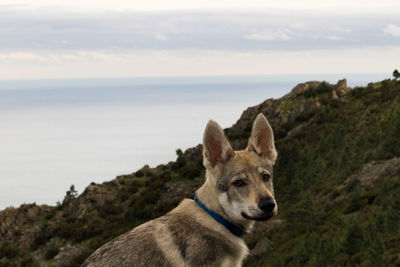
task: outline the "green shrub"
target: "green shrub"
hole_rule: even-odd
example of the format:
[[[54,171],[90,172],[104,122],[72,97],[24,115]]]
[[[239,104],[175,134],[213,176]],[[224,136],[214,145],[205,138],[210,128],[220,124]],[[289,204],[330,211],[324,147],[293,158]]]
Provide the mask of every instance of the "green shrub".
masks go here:
[[[51,247],[47,249],[45,253],[45,258],[48,260],[54,258],[59,252],[59,248],[57,247]]]
[[[3,242],[0,246],[0,255],[4,256],[2,257],[11,258],[9,259],[17,257],[19,254],[19,250],[16,244],[15,243],[7,242]]]
[[[69,259],[69,261],[63,266],[68,267],[77,267],[81,266],[82,263],[90,256],[93,251],[89,249],[86,249],[77,255],[73,256]]]

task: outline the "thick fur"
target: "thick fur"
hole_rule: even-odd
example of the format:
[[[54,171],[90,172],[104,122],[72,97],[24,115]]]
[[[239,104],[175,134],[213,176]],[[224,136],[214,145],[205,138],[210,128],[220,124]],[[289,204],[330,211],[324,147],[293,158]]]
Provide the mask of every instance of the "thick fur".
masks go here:
[[[174,209],[166,215],[143,224],[105,244],[97,250],[86,260],[82,266],[241,266],[243,261],[248,254],[248,249],[243,240],[230,232],[223,226],[217,222],[193,200],[185,199]],[[205,130],[203,142],[203,163],[206,168],[206,180],[196,193],[200,199],[206,206],[249,232],[255,220],[267,220],[277,212],[272,181],[272,168],[277,157],[272,129],[264,116],[259,114],[254,123],[248,146],[245,150],[233,151],[221,128],[217,123],[210,121]],[[267,202],[268,206],[261,204]]]

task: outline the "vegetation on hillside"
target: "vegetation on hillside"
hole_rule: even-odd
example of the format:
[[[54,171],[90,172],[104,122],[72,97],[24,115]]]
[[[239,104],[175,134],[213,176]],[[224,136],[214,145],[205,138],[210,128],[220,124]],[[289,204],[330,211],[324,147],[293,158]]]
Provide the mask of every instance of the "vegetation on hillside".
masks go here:
[[[385,174],[368,187],[364,188],[356,183],[346,186],[350,176],[361,171],[364,166],[372,161],[384,162],[389,159],[400,157],[400,83],[389,80],[379,83],[371,84],[367,87],[355,88],[344,101],[328,101],[322,110],[309,119],[306,127],[294,138],[285,138],[278,140],[277,146],[279,153],[278,161],[275,171],[275,182],[282,223],[267,233],[272,245],[265,254],[252,258],[247,262],[247,266],[325,266],[329,265],[340,266],[395,266],[400,264],[400,166]],[[323,102],[324,92],[315,95]]]
[[[278,160],[274,170],[275,191],[279,207],[279,215],[265,224],[259,223],[256,234],[249,235],[246,240],[252,252],[245,264],[249,266],[400,266],[400,159],[400,80],[386,80],[347,91],[325,82],[312,84],[303,91],[289,94],[279,100],[268,100],[245,111],[239,121],[232,128],[225,130],[235,149],[245,148],[252,121],[259,112],[263,112],[270,121],[275,132]],[[36,266],[40,263],[52,266],[78,266],[93,251],[107,241],[150,219],[164,214],[178,204],[182,197],[193,197],[194,189],[201,184],[204,172],[201,162],[201,146],[185,151],[177,150],[177,160],[154,168],[144,167],[135,173],[120,176],[109,182],[89,185],[80,196],[76,196],[74,188],[70,188],[63,202],[56,207],[24,205],[17,209],[10,208],[0,212],[0,266]]]

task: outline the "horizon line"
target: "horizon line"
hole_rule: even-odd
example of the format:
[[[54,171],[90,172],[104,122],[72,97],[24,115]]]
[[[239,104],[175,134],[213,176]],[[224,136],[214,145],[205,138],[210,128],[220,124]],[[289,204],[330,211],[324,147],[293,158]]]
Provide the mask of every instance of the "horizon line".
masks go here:
[[[67,77],[45,78],[33,78],[11,79],[2,79],[0,76],[0,82],[38,81],[48,81],[71,80],[105,80],[128,79],[166,79],[164,80],[173,79],[185,79],[208,78],[229,78],[236,77],[240,78],[249,77],[268,77],[291,76],[320,76],[327,75],[325,76],[336,75],[388,75],[392,76],[392,71],[388,72],[340,72],[318,73],[290,73],[268,74],[255,74],[245,75],[247,74],[239,75],[200,75],[166,76],[119,76],[97,77],[93,76],[85,77]]]

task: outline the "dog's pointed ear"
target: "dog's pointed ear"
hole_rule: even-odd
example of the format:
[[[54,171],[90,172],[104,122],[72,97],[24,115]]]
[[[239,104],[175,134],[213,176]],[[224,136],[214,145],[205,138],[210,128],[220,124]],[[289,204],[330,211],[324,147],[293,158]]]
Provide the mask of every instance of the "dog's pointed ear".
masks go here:
[[[261,112],[256,118],[253,125],[251,135],[249,139],[248,145],[247,149],[250,151],[254,151],[259,157],[270,160],[273,163],[275,163],[277,156],[277,152],[275,148],[274,141],[274,137],[272,129],[270,125],[264,115]]]
[[[219,164],[223,164],[230,160],[234,156],[234,152],[221,127],[214,121],[210,120],[207,125],[204,133],[203,140],[203,163],[206,168],[209,167],[213,168]]]

